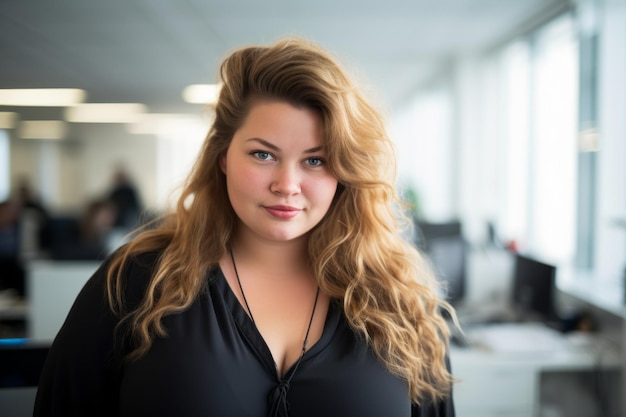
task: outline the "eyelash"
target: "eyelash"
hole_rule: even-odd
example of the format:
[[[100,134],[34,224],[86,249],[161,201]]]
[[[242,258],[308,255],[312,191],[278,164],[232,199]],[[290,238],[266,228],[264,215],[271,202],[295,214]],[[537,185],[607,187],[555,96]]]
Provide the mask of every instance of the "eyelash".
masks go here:
[[[269,152],[265,151],[254,151],[249,154],[262,161],[265,161],[269,159],[266,159],[262,158],[258,155],[263,154],[264,154],[271,158],[275,159],[273,155]]]
[[[274,159],[276,159],[272,153],[265,151],[258,150],[256,151],[252,151],[250,154],[256,158],[261,161],[265,161],[270,160],[269,158],[276,160]],[[310,157],[305,159],[308,163],[309,161],[308,166],[313,167],[319,167],[325,165],[326,162],[324,158],[319,157]],[[267,158],[262,158],[261,159],[260,154],[267,155]],[[310,164],[311,161],[316,161],[319,163],[315,164]]]
[[[312,157],[305,159],[308,161],[314,160],[319,162],[318,164],[314,165],[310,165],[308,166],[317,167],[325,165],[326,161],[322,158],[316,157]]]

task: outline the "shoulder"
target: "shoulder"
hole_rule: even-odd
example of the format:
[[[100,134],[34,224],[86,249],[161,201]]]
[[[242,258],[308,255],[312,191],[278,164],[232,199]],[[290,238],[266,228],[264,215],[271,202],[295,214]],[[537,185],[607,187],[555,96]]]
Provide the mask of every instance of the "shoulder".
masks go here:
[[[143,252],[130,255],[123,260],[123,253],[119,251],[112,254],[103,265],[105,280],[111,280],[112,287],[119,286],[121,291],[124,295],[126,308],[133,308],[140,300],[143,296],[156,270],[163,251],[156,250],[156,251]],[[115,266],[117,267],[117,271],[110,271]],[[119,271],[119,276],[116,275]]]
[[[128,277],[150,277],[155,271],[161,257],[162,251],[151,251],[149,252],[144,252],[132,255],[129,256],[123,266],[124,272]]]

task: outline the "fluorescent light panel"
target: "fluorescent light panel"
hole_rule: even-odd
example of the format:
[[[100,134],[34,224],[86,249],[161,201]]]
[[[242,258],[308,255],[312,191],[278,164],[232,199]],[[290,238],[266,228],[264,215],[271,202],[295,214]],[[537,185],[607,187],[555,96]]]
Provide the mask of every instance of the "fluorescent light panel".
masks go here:
[[[53,140],[65,138],[67,131],[66,123],[62,121],[46,120],[43,121],[40,120],[36,121],[23,121],[19,124],[18,131],[18,137],[22,139],[48,139]]]
[[[146,112],[146,106],[139,103],[85,103],[65,109],[65,119],[70,122],[79,123],[133,123],[137,121],[140,115]]]
[[[214,104],[216,103],[221,89],[221,85],[217,84],[194,84],[186,87],[183,91],[182,95],[184,100],[189,103],[196,104]]]
[[[202,124],[199,117],[186,114],[169,114],[147,113],[138,116],[137,120],[133,123],[127,125],[127,132],[134,134],[157,134],[180,131],[189,129],[190,126],[194,127]]]
[[[0,105],[11,106],[29,106],[58,107],[71,106],[84,101],[86,96],[86,92],[80,89],[50,88],[44,88],[40,89],[0,89]]]
[[[0,129],[10,129],[14,128],[16,123],[17,117],[17,113],[13,112],[0,112]]]

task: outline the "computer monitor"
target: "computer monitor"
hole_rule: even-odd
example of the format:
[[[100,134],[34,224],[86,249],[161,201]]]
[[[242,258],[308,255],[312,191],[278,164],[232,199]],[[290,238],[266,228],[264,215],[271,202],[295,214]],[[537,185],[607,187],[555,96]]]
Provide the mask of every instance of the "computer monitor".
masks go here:
[[[465,299],[466,287],[467,259],[468,245],[462,233],[462,224],[458,221],[454,221],[438,223],[416,222],[417,230],[416,246],[427,256],[431,263],[437,279],[441,285],[444,299],[453,305],[458,306]]]
[[[534,258],[520,254],[515,254],[512,293],[512,302],[515,310],[522,320],[527,319],[535,319],[539,321],[549,321],[557,317],[554,303],[554,299],[556,272],[556,266],[542,262]]]

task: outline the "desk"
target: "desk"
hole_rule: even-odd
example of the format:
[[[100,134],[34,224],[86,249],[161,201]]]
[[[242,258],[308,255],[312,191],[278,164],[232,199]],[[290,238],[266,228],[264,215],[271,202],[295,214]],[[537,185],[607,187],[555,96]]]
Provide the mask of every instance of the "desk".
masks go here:
[[[21,300],[17,300],[9,303],[0,303],[0,321],[5,320],[25,320],[27,316],[28,310],[28,305],[25,301]]]
[[[599,332],[621,345],[622,353],[622,369],[621,394],[622,402],[621,407],[626,416],[626,304],[624,296],[626,283],[621,276],[606,276],[593,272],[562,268],[557,277],[557,286],[563,303],[589,312],[594,318]]]
[[[621,353],[619,349],[600,339],[591,338],[584,340],[573,338],[563,340],[562,348],[551,351],[546,349],[512,350],[494,350],[482,345],[481,338],[488,334],[491,338],[501,331],[504,338],[510,334],[512,324],[500,328],[493,326],[472,328],[466,332],[471,346],[461,348],[452,345],[450,355],[453,373],[460,381],[455,384],[454,392],[457,415],[461,417],[530,417],[540,416],[542,376],[547,373],[574,372],[593,372],[599,369],[619,371],[621,364]],[[523,333],[527,329],[519,328]]]

